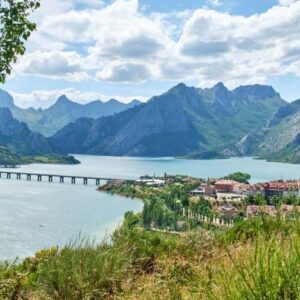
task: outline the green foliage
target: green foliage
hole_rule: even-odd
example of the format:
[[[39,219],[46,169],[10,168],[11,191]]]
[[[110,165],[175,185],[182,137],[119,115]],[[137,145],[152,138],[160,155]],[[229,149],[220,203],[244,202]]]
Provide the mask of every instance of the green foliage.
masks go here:
[[[268,161],[277,162],[281,162],[295,164],[300,164],[300,156],[299,141],[295,141],[283,149],[277,152],[269,154],[263,155],[262,154],[262,158],[267,160]]]
[[[174,180],[173,184],[168,185],[160,188],[153,188],[143,184],[138,184],[135,182],[130,182],[127,184],[123,184],[119,186],[111,185],[110,184],[100,187],[100,190],[121,195],[128,197],[134,197],[142,199],[144,202],[144,206],[141,218],[141,224],[147,228],[155,228],[176,231],[185,230],[190,227],[194,227],[198,225],[190,223],[184,215],[184,212],[190,207],[190,203],[188,193],[195,188],[202,182],[200,179],[193,179],[191,183],[184,182],[187,178],[183,176],[173,176],[172,180]]]
[[[71,165],[80,164],[80,160],[79,162],[74,156],[70,155],[66,155],[52,154],[47,154],[49,155],[45,155],[30,157],[26,157],[25,160],[27,160],[31,163],[48,164],[69,164]]]
[[[184,156],[183,157],[183,158],[190,159],[201,159],[205,160],[214,159],[224,159],[228,158],[227,156],[223,154],[213,150],[206,150],[208,151],[193,152],[188,154]]]
[[[280,239],[272,235],[271,239],[266,241],[265,237],[259,237],[255,242],[253,252],[250,252],[246,260],[240,261],[231,256],[231,261],[234,266],[234,271],[229,271],[224,268],[220,283],[221,287],[221,296],[214,295],[213,299],[267,299],[271,300],[284,299],[300,299],[300,289],[299,291],[300,281],[299,271],[300,265],[300,240],[299,236],[289,238],[285,243]]]
[[[22,162],[22,158],[19,156],[15,154],[6,147],[7,146],[0,145],[0,165],[16,165],[21,163]]]
[[[36,25],[28,19],[31,12],[39,7],[40,5],[39,1],[33,0],[2,0],[0,3],[0,18],[1,22],[0,33],[0,82],[4,83],[7,75],[11,73],[11,64],[16,62],[18,55],[23,55],[25,52],[25,43],[31,35],[31,32],[35,30]]]
[[[49,295],[56,299],[100,299],[105,296],[108,296],[121,291],[121,280],[124,280],[126,272],[130,265],[131,254],[119,250],[118,248],[110,247],[105,244],[97,246],[87,240],[83,239],[62,249],[57,255],[51,258],[44,263],[39,265],[36,275],[37,284],[43,286]]]
[[[235,173],[229,175],[223,178],[226,179],[232,180],[242,183],[249,183],[247,182],[251,179],[251,175],[246,173],[239,172],[235,172]]]
[[[262,215],[261,217],[255,217],[247,220],[243,220],[235,224],[235,226],[222,234],[222,242],[226,244],[231,244],[240,241],[244,242],[250,240],[254,240],[258,237],[264,235],[267,240],[272,234],[277,235],[279,234],[286,237],[293,232],[300,233],[300,225],[298,217],[295,222],[283,221],[282,217],[279,215],[275,218]]]
[[[282,218],[267,218],[263,217],[253,219],[235,226],[232,230],[226,233],[227,237],[231,237],[223,245],[230,260],[224,264],[215,272],[213,280],[208,283],[207,288],[209,299],[254,299],[300,299],[300,292],[299,288],[300,282],[299,270],[300,266],[300,227],[299,219],[291,222],[283,220]],[[233,245],[241,248],[236,252]]]

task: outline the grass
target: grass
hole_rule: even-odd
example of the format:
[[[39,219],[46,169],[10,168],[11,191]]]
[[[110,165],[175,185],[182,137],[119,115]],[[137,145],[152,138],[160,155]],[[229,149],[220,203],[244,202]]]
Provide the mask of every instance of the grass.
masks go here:
[[[299,249],[300,243],[299,235],[289,237],[273,236],[268,239],[264,236],[260,236],[252,242],[249,242],[242,246],[227,249],[227,255],[223,259],[219,261],[219,267],[212,271],[213,275],[213,281],[207,284],[208,296],[209,299],[264,299],[272,300],[283,299],[300,299],[300,278],[299,274],[300,266],[300,253]]]
[[[300,299],[300,222],[284,220],[280,217],[274,218],[263,217],[241,222],[227,231],[211,231],[200,229],[186,233],[181,236],[143,230],[138,225],[139,217],[130,213],[126,216],[124,225],[115,232],[110,241],[97,244],[85,238],[81,238],[59,250],[55,248],[41,251],[34,257],[20,263],[4,264],[0,265],[0,299],[142,299],[178,300],[183,299],[250,299]]]

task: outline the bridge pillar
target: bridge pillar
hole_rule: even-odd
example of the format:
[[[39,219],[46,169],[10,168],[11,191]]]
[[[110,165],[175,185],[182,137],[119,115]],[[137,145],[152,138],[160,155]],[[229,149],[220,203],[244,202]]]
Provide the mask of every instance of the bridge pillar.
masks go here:
[[[83,184],[86,185],[88,184],[88,179],[87,178],[83,178]]]
[[[100,186],[100,179],[96,179],[96,186]]]
[[[17,180],[20,180],[21,178],[21,174],[17,174]]]
[[[74,184],[76,184],[76,178],[74,177],[71,178],[71,183]]]
[[[0,171],[0,177],[1,179],[2,174]]]
[[[48,180],[51,184],[53,181],[53,176],[49,176],[48,179]]]
[[[7,179],[11,179],[11,173],[7,173]]]
[[[31,181],[31,174],[27,174],[27,180],[30,181]]]
[[[42,181],[42,176],[40,175],[38,175],[37,179],[39,182]]]
[[[64,183],[64,177],[62,176],[60,176],[60,183]]]

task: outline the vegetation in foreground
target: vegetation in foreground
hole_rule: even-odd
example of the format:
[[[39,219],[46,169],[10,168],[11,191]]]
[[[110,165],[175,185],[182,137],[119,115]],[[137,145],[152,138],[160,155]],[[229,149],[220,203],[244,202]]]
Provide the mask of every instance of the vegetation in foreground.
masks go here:
[[[148,231],[139,227],[139,216],[127,212],[124,224],[113,236],[111,241],[97,245],[84,239],[80,239],[58,251],[56,248],[41,251],[33,258],[29,258],[20,263],[3,263],[0,268],[0,299],[7,299],[275,299],[300,299],[300,278],[299,274],[300,262],[300,223],[298,219],[292,221],[279,218],[260,217],[244,221],[225,231],[217,230],[198,230],[179,235]]]

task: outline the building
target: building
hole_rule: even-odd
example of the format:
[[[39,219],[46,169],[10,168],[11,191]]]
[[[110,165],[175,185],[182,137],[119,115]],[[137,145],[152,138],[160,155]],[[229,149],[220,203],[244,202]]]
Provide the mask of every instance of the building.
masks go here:
[[[189,195],[194,196],[210,196],[215,195],[215,191],[214,186],[209,184],[210,183],[204,183],[206,184],[202,184],[197,188],[195,189],[190,192],[189,191]]]
[[[189,192],[189,195],[192,196],[204,196],[205,194],[205,186],[201,186]]]
[[[231,180],[222,179],[215,181],[214,188],[216,193],[232,193],[234,190],[234,186],[239,183],[238,182]]]
[[[249,184],[241,183],[238,182],[233,185],[233,192],[238,194],[247,195],[249,192],[250,186]]]
[[[254,194],[261,193],[264,197],[264,198],[268,200],[275,196],[280,197],[287,196],[292,194],[297,195],[299,194],[299,181],[297,180],[286,180],[288,181],[281,180],[277,180],[279,181],[274,181],[263,183],[259,183],[252,186],[251,187],[251,193]]]
[[[160,187],[165,186],[166,183],[165,180],[152,178],[147,179],[143,178],[135,181],[138,183],[145,184],[148,186],[153,187]]]

